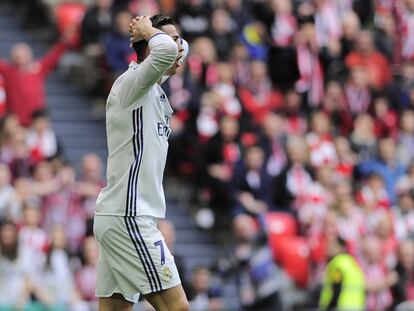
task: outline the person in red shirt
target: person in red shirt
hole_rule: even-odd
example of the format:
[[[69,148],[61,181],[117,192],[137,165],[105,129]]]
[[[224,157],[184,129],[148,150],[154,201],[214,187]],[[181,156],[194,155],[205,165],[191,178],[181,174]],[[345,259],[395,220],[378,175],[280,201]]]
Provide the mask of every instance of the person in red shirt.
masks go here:
[[[64,33],[60,42],[56,43],[48,53],[38,60],[34,60],[32,48],[28,44],[22,43],[18,43],[11,48],[10,57],[10,62],[0,59],[0,75],[4,77],[5,81],[6,99],[6,106],[8,111],[17,115],[22,126],[28,126],[31,121],[31,116],[34,111],[45,108],[46,104],[44,86],[47,77],[57,64],[60,58],[70,45],[74,36],[72,29]]]
[[[250,77],[249,81],[238,89],[240,99],[244,108],[252,117],[256,124],[262,124],[268,113],[272,110],[281,108],[283,101],[282,95],[278,92],[272,89],[270,80],[267,75],[267,70],[266,65],[264,62],[256,60],[250,64]]]
[[[369,86],[375,89],[382,89],[390,83],[392,77],[390,65],[388,61],[384,55],[377,51],[375,47],[372,33],[368,31],[361,31],[357,41],[357,49],[346,56],[345,62],[347,67],[352,69],[353,68],[361,66],[365,68],[368,75]]]

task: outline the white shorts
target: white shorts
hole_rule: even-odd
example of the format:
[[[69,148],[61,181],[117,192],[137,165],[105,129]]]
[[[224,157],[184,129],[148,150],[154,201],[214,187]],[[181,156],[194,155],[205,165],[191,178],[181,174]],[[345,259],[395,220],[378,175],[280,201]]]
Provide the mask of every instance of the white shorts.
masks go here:
[[[99,258],[97,272],[96,297],[109,297],[118,292],[127,300],[134,303],[138,301],[139,295],[157,292],[177,286],[181,283],[173,257],[165,243],[164,238],[158,229],[156,218],[147,216],[125,217],[96,215],[94,222],[94,233],[99,245]]]

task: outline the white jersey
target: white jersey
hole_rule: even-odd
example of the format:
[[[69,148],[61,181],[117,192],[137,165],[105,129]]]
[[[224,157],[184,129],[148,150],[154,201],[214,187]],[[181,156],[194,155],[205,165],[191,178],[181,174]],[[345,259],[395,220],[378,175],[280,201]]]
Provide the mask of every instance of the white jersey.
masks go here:
[[[165,210],[166,206],[162,183],[168,148],[168,138],[170,134],[169,122],[173,111],[165,94],[157,83],[174,62],[177,56],[177,45],[170,36],[161,33],[153,36],[149,41],[148,45],[150,52],[147,58],[140,64],[133,62],[129,65],[129,69],[116,80],[108,97],[106,109],[106,124],[108,151],[107,170],[107,186],[101,190],[97,200],[96,215],[137,216],[145,215],[160,218],[165,217]]]

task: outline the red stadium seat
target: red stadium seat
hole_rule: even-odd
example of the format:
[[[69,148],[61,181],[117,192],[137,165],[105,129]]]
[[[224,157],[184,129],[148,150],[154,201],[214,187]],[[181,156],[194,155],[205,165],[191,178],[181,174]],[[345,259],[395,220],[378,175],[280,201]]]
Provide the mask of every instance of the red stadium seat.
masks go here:
[[[270,239],[275,236],[292,236],[297,234],[298,228],[297,223],[295,219],[291,214],[282,212],[270,212],[266,214],[265,218],[269,236]]]
[[[308,282],[309,274],[310,251],[307,242],[305,238],[297,236],[279,236],[277,239],[277,254],[276,258],[278,263],[284,270],[293,280],[298,287],[305,288]]]
[[[6,112],[6,93],[4,77],[1,74],[0,77],[0,117],[4,116]]]
[[[312,239],[308,239],[308,243],[310,251],[310,260],[314,263],[322,263],[326,261],[326,240],[324,236],[321,235]]]

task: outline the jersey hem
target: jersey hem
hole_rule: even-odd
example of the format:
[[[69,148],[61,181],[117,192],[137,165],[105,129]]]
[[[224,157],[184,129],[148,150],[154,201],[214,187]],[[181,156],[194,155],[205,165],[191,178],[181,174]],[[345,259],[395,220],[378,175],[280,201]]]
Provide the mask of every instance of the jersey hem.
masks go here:
[[[95,212],[95,215],[98,216],[108,216],[125,217],[135,217],[144,216],[148,216],[156,218],[165,218],[165,214],[161,215],[157,214],[153,214],[147,213],[139,214],[132,216],[126,216],[125,214],[109,213],[101,213]]]
[[[113,296],[114,294],[118,294],[122,295],[125,300],[134,304],[138,303],[139,299],[139,296],[137,299],[133,299],[129,298],[122,293],[115,290],[109,294],[101,294],[95,293],[95,297],[100,298],[109,298]],[[137,292],[133,294],[136,295],[137,293],[140,297],[141,293],[139,292]]]

